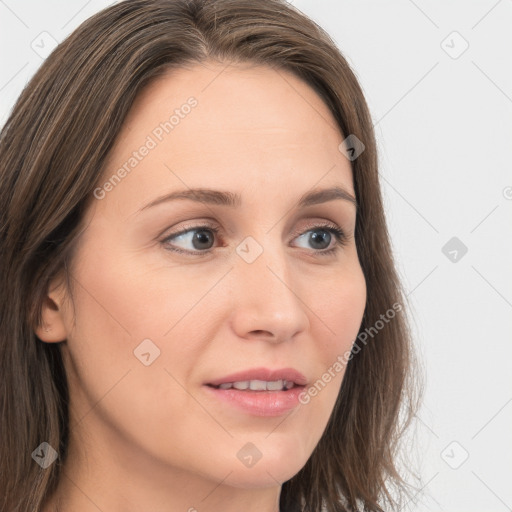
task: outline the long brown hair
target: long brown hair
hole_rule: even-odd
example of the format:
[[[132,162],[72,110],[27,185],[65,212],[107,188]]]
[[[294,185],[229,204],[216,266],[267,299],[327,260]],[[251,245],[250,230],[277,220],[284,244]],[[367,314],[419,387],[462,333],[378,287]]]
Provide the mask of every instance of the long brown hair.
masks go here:
[[[382,511],[384,506],[395,509],[411,489],[397,468],[398,443],[418,408],[421,391],[415,376],[416,363],[405,307],[405,296],[394,265],[379,186],[377,150],[371,117],[358,81],[342,54],[324,30],[284,0],[128,0],[112,6],[89,18],[52,52],[22,92],[0,134],[0,412],[0,511],[7,512],[39,510],[58,484],[68,443],[68,389],[59,344],[40,342],[33,327],[41,324],[41,307],[52,279],[63,271],[71,289],[68,269],[81,228],[81,220],[104,168],[105,161],[135,97],[150,81],[168,70],[210,59],[228,63],[255,63],[290,71],[310,85],[330,108],[344,138],[352,134],[365,144],[364,151],[351,162],[358,209],[355,238],[368,292],[359,340],[350,358],[338,398],[324,434],[303,469],[283,485],[280,497],[282,509],[337,512],[353,510]],[[30,455],[43,442],[47,442],[59,452],[58,461],[43,470]],[[401,309],[383,324],[382,314]]]

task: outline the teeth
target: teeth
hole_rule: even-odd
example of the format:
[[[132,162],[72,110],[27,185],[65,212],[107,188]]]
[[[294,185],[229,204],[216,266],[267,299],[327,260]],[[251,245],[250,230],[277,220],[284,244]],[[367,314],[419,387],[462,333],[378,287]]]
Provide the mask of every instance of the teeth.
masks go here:
[[[276,381],[266,382],[266,389],[274,391],[275,390],[282,390],[283,388],[283,380],[280,380]]]
[[[254,391],[266,390],[266,383],[265,381],[257,380],[253,380],[249,381],[249,388]]]
[[[227,390],[228,389],[234,388],[238,390],[245,390],[249,389],[253,391],[280,391],[285,389],[288,390],[294,387],[294,382],[285,380],[270,381],[254,380],[248,381],[239,381],[231,383],[223,383],[218,386],[221,389]]]

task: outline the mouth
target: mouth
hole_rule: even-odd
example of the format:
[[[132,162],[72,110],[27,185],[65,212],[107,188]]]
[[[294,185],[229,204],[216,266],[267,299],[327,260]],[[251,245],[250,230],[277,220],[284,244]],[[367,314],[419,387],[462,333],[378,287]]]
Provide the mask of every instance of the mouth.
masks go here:
[[[255,380],[249,380],[230,382],[225,382],[218,385],[206,384],[216,389],[228,390],[226,389],[235,389],[241,391],[282,391],[291,389],[298,386],[294,381],[282,379],[273,381]]]
[[[299,372],[293,369],[270,370],[265,368],[257,368],[223,377],[204,384],[205,389],[209,395],[230,408],[234,408],[245,414],[256,416],[277,416],[287,413],[299,405],[299,396],[307,383],[307,379]]]
[[[225,390],[234,387],[236,389],[245,390],[249,389],[254,391],[275,390],[290,389],[294,386],[303,386],[307,384],[308,380],[303,374],[294,368],[270,369],[263,367],[259,367],[237,372],[226,376],[210,380],[206,384],[210,386],[217,387],[224,386]]]

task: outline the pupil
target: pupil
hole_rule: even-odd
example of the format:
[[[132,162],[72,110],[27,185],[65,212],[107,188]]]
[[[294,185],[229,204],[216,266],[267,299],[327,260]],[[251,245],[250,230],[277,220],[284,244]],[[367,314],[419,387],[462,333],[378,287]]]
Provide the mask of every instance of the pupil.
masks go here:
[[[208,243],[209,234],[210,233],[205,230],[200,230],[202,231],[197,231],[195,236],[193,240],[195,248],[198,249],[207,249],[211,247],[202,247],[200,244],[204,243]],[[197,247],[196,240],[199,243],[200,247]]]
[[[310,238],[313,246],[318,243],[322,244],[322,240],[325,242],[326,237],[327,239],[327,244],[323,247],[316,247],[321,249],[329,246],[331,234],[327,231],[323,230],[324,231],[317,231],[311,234]],[[322,233],[319,236],[318,233]]]

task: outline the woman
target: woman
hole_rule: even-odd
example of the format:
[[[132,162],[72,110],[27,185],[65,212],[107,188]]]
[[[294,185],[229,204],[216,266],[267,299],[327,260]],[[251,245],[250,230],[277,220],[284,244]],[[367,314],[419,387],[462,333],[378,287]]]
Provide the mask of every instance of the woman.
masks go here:
[[[392,258],[378,180],[376,144],[368,109],[354,73],[327,34],[292,6],[277,0],[128,0],[108,8],[86,21],[48,57],[21,95],[0,135],[0,171],[2,430],[0,485],[3,511],[132,510],[173,511],[329,511],[398,509],[409,490],[397,468],[396,447],[418,404],[411,369],[414,361],[402,292]]]

